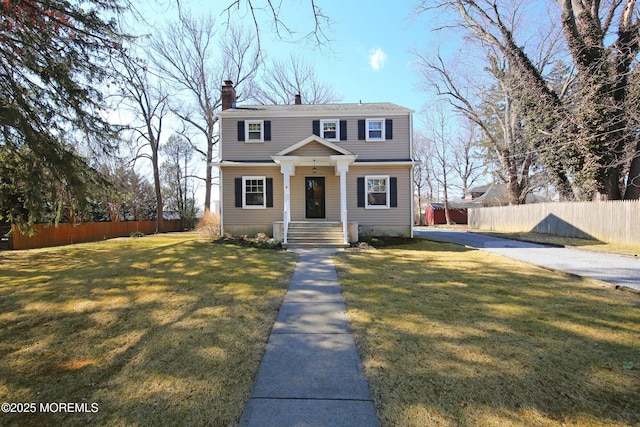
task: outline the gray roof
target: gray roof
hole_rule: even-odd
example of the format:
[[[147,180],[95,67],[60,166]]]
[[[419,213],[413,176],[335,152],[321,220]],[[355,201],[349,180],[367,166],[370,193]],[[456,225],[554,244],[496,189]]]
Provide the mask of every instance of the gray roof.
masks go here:
[[[385,114],[405,114],[412,113],[413,110],[388,102],[382,102],[380,103],[352,103],[330,104],[305,104],[297,105],[293,104],[285,105],[239,105],[235,108],[229,109],[222,112],[223,115],[228,115],[237,114],[241,115],[250,114],[313,114],[336,113],[356,113],[361,112]]]

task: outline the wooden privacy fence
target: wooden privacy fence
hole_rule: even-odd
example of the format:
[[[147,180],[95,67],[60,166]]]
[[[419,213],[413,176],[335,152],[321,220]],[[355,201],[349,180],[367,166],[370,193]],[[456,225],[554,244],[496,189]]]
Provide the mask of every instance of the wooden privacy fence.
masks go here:
[[[101,222],[74,224],[37,224],[33,226],[36,233],[32,236],[22,234],[16,226],[12,226],[12,230],[9,239],[9,247],[16,250],[21,249],[30,249],[63,245],[75,243],[99,241],[111,238],[128,236],[137,231],[147,234],[155,233],[156,227],[156,221],[129,221],[125,222]],[[182,231],[182,220],[164,220],[163,225],[163,231]]]
[[[611,243],[630,244],[640,244],[640,199],[629,201],[544,203],[512,206],[480,208],[469,209],[468,223],[470,229],[474,229],[509,232],[536,232],[568,237],[589,238]]]

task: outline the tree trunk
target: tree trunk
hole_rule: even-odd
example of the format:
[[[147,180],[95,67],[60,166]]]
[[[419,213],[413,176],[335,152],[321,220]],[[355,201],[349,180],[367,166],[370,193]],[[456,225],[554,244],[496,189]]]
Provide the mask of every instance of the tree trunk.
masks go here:
[[[156,233],[159,233],[163,231],[163,205],[161,189],[160,175],[158,161],[159,163],[158,152],[159,147],[158,143],[155,139],[151,141],[152,155],[152,159],[154,182],[155,191],[156,199]]]
[[[636,200],[640,198],[640,139],[638,139],[634,158],[632,160],[628,174],[628,178],[624,195],[624,200]]]
[[[447,225],[451,225],[452,221],[451,220],[449,209],[448,192],[447,185],[446,168],[443,167],[444,174],[443,179],[443,187],[444,205],[445,217]]]
[[[205,195],[204,208],[205,214],[210,212],[211,204],[211,198],[212,176],[212,161],[213,145],[210,141],[208,145],[207,155],[207,159],[205,183]]]

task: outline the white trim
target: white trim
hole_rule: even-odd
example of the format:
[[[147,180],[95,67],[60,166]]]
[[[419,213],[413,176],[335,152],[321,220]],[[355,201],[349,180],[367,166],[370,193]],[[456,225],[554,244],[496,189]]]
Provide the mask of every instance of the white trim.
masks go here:
[[[213,166],[222,167],[274,167],[279,165],[272,162],[248,162],[226,161],[222,161],[220,162],[212,163]]]
[[[390,175],[367,175],[364,182],[365,186],[364,190],[365,192],[365,209],[390,209]],[[368,182],[370,179],[374,179],[378,180],[383,179],[387,182],[385,183],[386,189],[386,205],[370,205],[368,195],[369,195],[368,186]]]
[[[340,141],[340,119],[321,119],[319,120],[320,124],[320,136],[327,141]],[[324,135],[324,124],[326,123],[335,123],[336,127],[336,131],[335,129],[336,134],[335,138],[326,138]]]
[[[245,120],[244,122],[245,138],[245,143],[260,143],[264,142],[264,120]],[[260,124],[260,139],[250,139],[249,136],[250,132],[249,128],[250,124]]]
[[[220,168],[219,171],[219,188],[220,210],[220,230],[221,236],[224,236],[224,202],[222,196],[224,193],[224,181],[223,172]]]
[[[381,142],[386,140],[386,120],[383,118],[366,118],[365,121],[365,140],[368,142]],[[381,122],[381,138],[371,138],[369,135],[369,124],[372,122]]]
[[[406,161],[376,161],[370,162],[366,161],[354,162],[352,166],[356,167],[359,166],[386,166],[409,165],[414,165],[415,163],[414,161],[410,160]]]
[[[304,117],[316,119],[325,118],[354,116],[361,117],[379,117],[382,113],[385,117],[400,116],[405,116],[409,113],[413,113],[416,111],[396,104],[383,102],[384,103],[364,103],[360,104],[352,103],[342,104],[290,105],[271,106],[265,105],[246,105],[222,111],[218,114],[225,117],[250,118],[252,117],[261,118]]]
[[[410,171],[410,177],[411,181],[410,190],[410,201],[411,207],[410,211],[411,237],[414,238],[415,216],[415,209],[414,184],[415,161],[414,156],[413,123],[413,115],[409,113],[409,135],[410,153],[412,161],[412,165]],[[420,211],[418,215],[423,215]]]
[[[267,185],[265,176],[242,176],[242,209],[266,209],[266,197],[267,199],[266,189]],[[246,180],[262,180],[263,192],[263,205],[246,205]]]

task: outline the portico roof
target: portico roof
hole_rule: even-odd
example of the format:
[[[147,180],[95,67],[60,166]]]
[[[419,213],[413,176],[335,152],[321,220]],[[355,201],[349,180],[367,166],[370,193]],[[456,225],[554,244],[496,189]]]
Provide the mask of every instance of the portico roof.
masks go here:
[[[316,143],[336,152],[335,154],[349,155],[350,156],[355,154],[347,150],[342,147],[316,135],[312,135],[294,144],[283,150],[277,153],[274,157],[286,156],[310,144]]]

